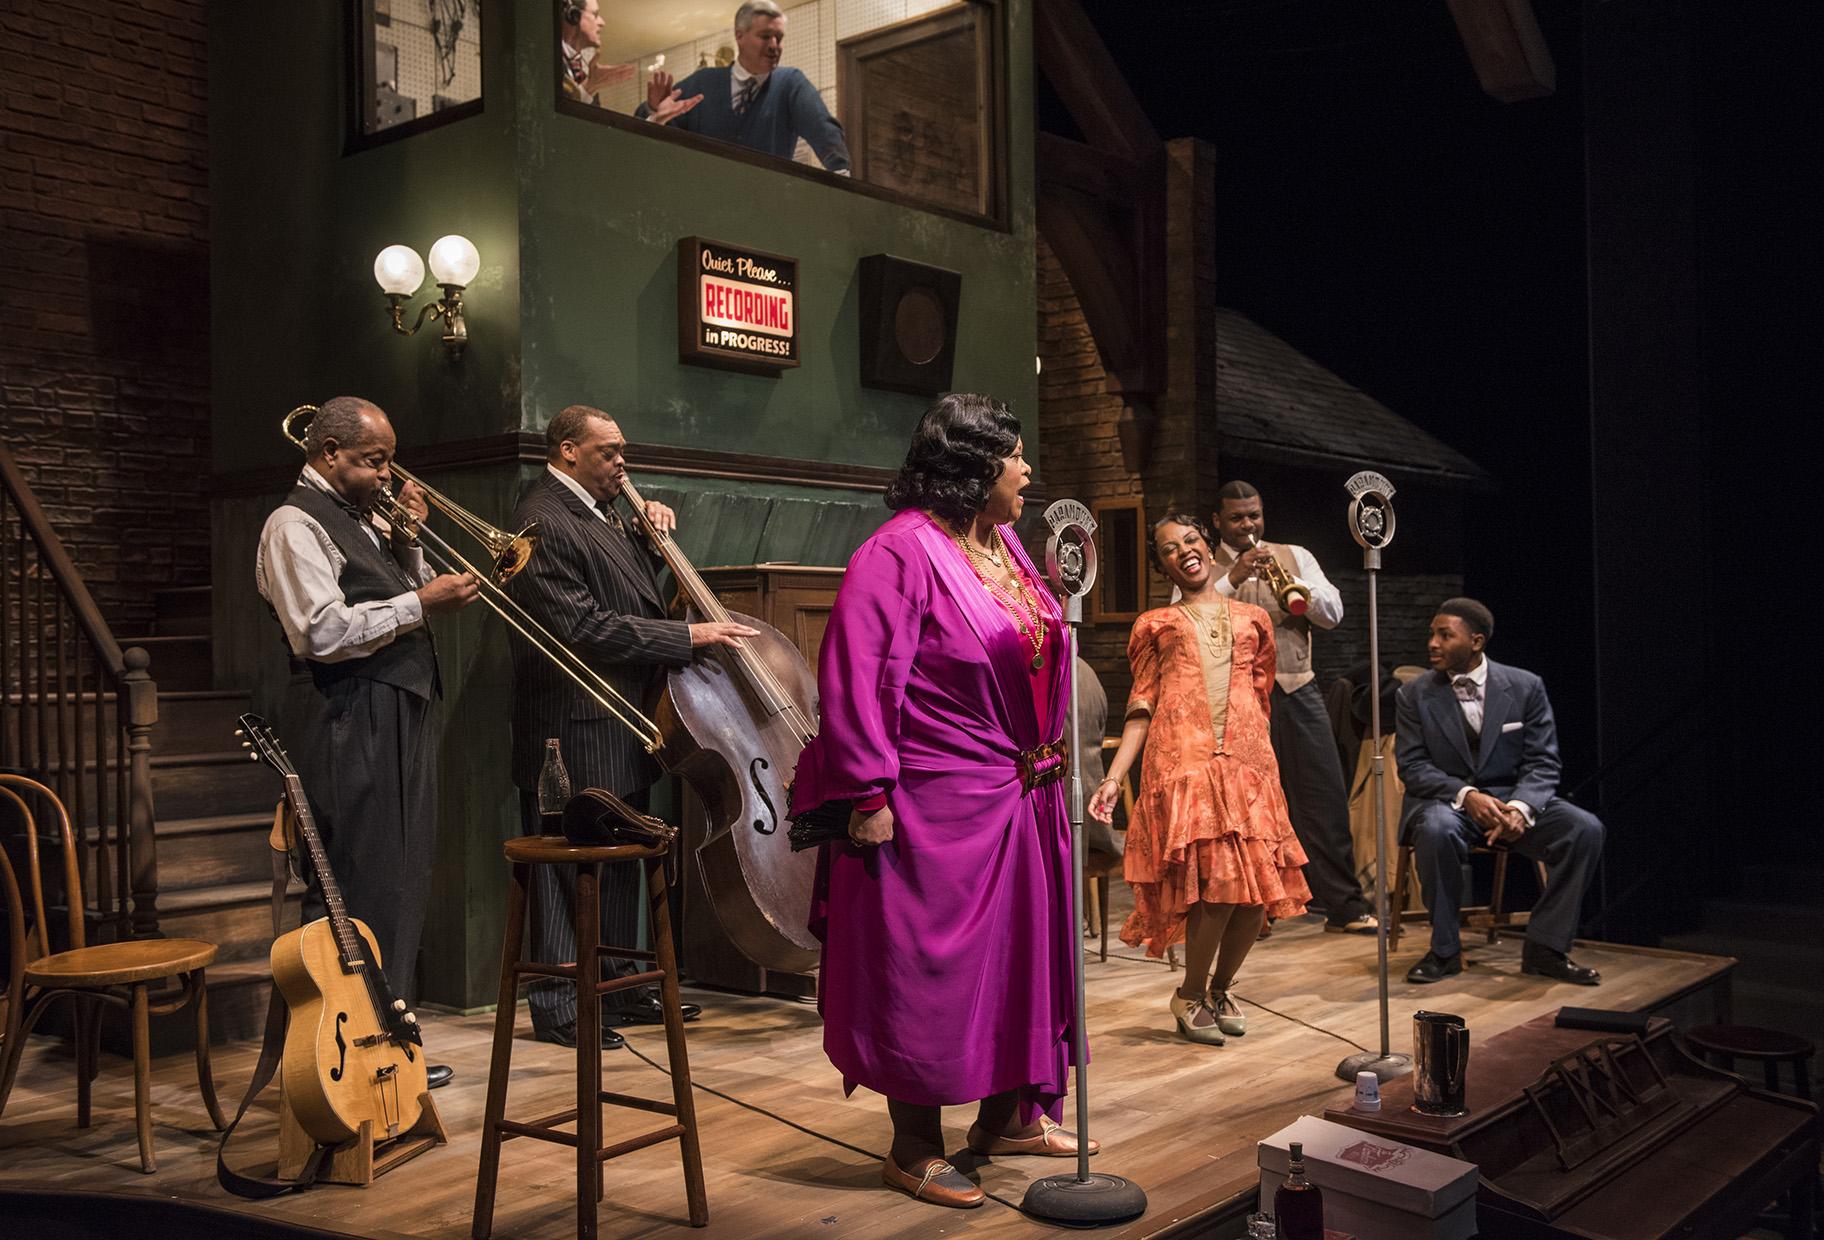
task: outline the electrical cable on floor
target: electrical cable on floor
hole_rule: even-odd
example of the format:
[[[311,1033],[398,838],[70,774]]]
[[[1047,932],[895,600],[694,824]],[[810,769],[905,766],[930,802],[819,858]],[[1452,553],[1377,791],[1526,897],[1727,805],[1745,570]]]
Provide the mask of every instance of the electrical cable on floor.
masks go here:
[[[806,1135],[871,1159],[885,1161],[883,1155],[796,1122],[770,1110],[709,1086],[693,1078],[693,1087],[707,1094],[749,1111],[771,1119]],[[1275,1016],[1342,1042],[1364,1052],[1369,1050],[1351,1038],[1232,992],[1234,998]],[[1107,959],[1147,965],[1166,965],[1164,960],[1111,951]],[[644,1063],[669,1077],[670,1070],[636,1048],[632,1040],[627,1040],[625,1048]],[[985,1197],[1017,1211],[1021,1209],[1019,1205],[984,1188]]]
[[[1346,1036],[1278,1010],[1235,992],[1231,991],[1232,997],[1239,1001],[1286,1020],[1343,1042],[1362,1052],[1368,1052],[1368,1048]],[[1167,964],[1165,960],[1149,957],[1143,957],[1111,951],[1108,958],[1138,964]]]
[[[693,1077],[691,1084],[698,1090],[746,1110],[766,1117],[804,1134],[847,1150],[884,1163],[885,1156],[794,1121],[758,1105],[744,1101],[732,1095],[704,1084]],[[635,1048],[633,1041],[628,1039],[624,1048],[649,1066],[669,1077],[671,1073],[668,1068]],[[985,1197],[1017,1211],[1021,1209],[1020,1205],[984,1188]]]

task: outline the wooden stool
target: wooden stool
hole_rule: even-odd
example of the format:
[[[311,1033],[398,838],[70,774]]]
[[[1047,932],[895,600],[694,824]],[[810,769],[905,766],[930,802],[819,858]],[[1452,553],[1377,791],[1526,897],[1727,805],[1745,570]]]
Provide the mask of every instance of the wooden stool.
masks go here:
[[[1807,1064],[1815,1052],[1814,1044],[1799,1036],[1761,1027],[1741,1025],[1707,1025],[1691,1028],[1685,1035],[1688,1045],[1706,1055],[1721,1068],[1734,1072],[1736,1059],[1761,1062],[1763,1069],[1765,1088],[1770,1092],[1779,1092],[1779,1066],[1784,1063],[1791,1064],[1794,1077],[1794,1092],[1798,1097],[1809,1100],[1811,1096]]]
[[[671,934],[663,847],[573,845],[561,836],[534,836],[508,840],[502,848],[511,870],[499,997],[483,1131],[472,1235],[478,1240],[490,1236],[502,1140],[523,1136],[575,1147],[577,1154],[578,1237],[595,1237],[606,1160],[674,1138],[680,1140],[690,1224],[706,1226],[708,1215]],[[570,979],[577,987],[577,1105],[572,1109],[526,1122],[505,1119],[504,1112],[517,1006],[518,983],[522,975]],[[673,1098],[669,1103],[601,1090],[601,995],[655,983],[660,984]],[[573,964],[545,964],[520,960],[532,865],[575,866],[575,933],[579,960]],[[600,943],[599,875],[603,864],[643,862],[649,894],[649,921],[655,951],[646,952]],[[606,1146],[602,1145],[602,1103],[675,1117],[672,1124]],[[601,964],[603,955],[654,962],[657,968],[603,982]],[[557,1130],[574,1120],[575,1134]]]
[[[1524,912],[1516,914],[1505,910],[1505,889],[1511,850],[1505,846],[1492,848],[1478,845],[1470,847],[1470,855],[1491,854],[1496,858],[1489,906],[1464,906],[1459,909],[1460,924],[1467,928],[1485,928],[1488,944],[1496,943],[1501,930],[1525,926],[1529,915]],[[1413,849],[1409,846],[1401,846],[1398,851],[1395,884],[1389,900],[1390,912],[1388,935],[1389,951],[1397,949],[1406,919],[1430,921],[1430,910],[1418,914],[1405,914],[1412,879]],[[1534,861],[1539,887],[1543,890],[1547,881],[1546,866]]]

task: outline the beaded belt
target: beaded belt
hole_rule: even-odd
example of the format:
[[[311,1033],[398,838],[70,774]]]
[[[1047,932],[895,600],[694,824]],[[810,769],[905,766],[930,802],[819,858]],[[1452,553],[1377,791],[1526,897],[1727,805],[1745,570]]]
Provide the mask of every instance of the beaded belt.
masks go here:
[[[1057,741],[1019,753],[1017,760],[1024,792],[1029,793],[1037,788],[1062,780],[1069,771],[1069,757],[1064,740],[1061,736]]]

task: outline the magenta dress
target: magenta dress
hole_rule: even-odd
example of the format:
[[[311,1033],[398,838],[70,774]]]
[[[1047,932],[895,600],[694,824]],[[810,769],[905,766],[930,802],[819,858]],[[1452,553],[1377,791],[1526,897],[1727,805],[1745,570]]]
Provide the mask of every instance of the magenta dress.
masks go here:
[[[1045,666],[1034,674],[1030,642],[979,581],[958,547],[926,514],[905,510],[891,519],[853,555],[824,639],[819,664],[820,733],[803,752],[793,785],[792,812],[885,792],[895,820],[893,840],[877,849],[830,843],[820,859],[809,924],[824,944],[819,990],[826,1052],[850,1091],[858,1084],[904,1103],[959,1105],[1010,1090],[1019,1091],[1023,1123],[1043,1112],[1057,1119],[1072,1061],[1074,910],[1064,781],[1023,791],[1017,756],[1061,737],[1068,705],[1068,661],[1061,657],[1061,612],[1009,526],[1002,535],[1046,611]]]

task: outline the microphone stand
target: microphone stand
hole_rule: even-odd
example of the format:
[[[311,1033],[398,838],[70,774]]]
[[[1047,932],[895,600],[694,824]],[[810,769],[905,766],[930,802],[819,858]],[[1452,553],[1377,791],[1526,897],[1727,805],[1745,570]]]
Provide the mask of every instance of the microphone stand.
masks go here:
[[[1085,884],[1084,791],[1076,756],[1081,752],[1078,715],[1078,685],[1075,670],[1078,626],[1082,623],[1082,593],[1087,591],[1089,581],[1078,581],[1079,593],[1060,575],[1053,575],[1065,609],[1065,664],[1070,676],[1068,734],[1070,738],[1069,811],[1072,839],[1072,916],[1065,920],[1066,944],[1073,967],[1075,1010],[1073,1048],[1075,1061],[1076,1131],[1079,1150],[1075,1175],[1061,1174],[1032,1181],[1024,1197],[1021,1210],[1030,1215],[1075,1226],[1092,1226],[1130,1220],[1145,1212],[1147,1197],[1138,1185],[1122,1176],[1089,1171],[1089,1115],[1087,1067],[1086,998],[1082,941],[1077,906]]]
[[[1381,547],[1391,536],[1390,521],[1384,538],[1369,542],[1357,528],[1356,539],[1363,547],[1363,561],[1367,579],[1368,599],[1372,758],[1370,791],[1373,798],[1376,867],[1375,872],[1379,1013],[1379,1053],[1364,1051],[1343,1058],[1335,1074],[1346,1082],[1354,1083],[1359,1072],[1372,1071],[1380,1082],[1408,1074],[1412,1071],[1411,1057],[1390,1051],[1388,942],[1389,902],[1385,832],[1384,759],[1382,752],[1381,671],[1378,632],[1378,604],[1377,581],[1381,563]]]

